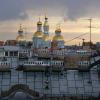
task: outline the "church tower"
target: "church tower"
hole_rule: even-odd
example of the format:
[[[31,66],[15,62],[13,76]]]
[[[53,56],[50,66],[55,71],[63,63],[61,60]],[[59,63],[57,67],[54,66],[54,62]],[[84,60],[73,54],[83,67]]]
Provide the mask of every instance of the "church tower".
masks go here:
[[[60,26],[56,28],[58,29],[55,30],[55,36],[53,38],[52,43],[57,45],[54,46],[56,47],[54,48],[64,48],[64,39],[62,35],[61,36],[61,31]]]
[[[38,48],[42,47],[42,39],[43,35],[42,28],[42,22],[40,21],[40,17],[39,20],[37,23],[37,31],[34,33],[33,38],[33,48]]]
[[[20,27],[18,31],[18,35],[16,39],[16,40],[18,43],[19,44],[24,44],[25,40],[25,38],[22,26],[20,24]]]
[[[43,25],[44,33],[45,35],[49,35],[49,28],[48,19],[45,15],[44,27]]]
[[[45,19],[43,27],[44,33],[42,40],[43,38],[43,47],[46,48],[50,48],[51,46],[51,42],[49,36],[49,28],[48,19],[46,15],[45,18]]]

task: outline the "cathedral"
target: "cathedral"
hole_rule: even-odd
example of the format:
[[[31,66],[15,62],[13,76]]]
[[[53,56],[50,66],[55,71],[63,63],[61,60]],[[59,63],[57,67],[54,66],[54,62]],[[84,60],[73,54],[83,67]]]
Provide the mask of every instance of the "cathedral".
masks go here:
[[[41,22],[40,17],[39,20],[37,23],[37,31],[33,34],[32,41],[32,48],[34,49],[45,48],[49,48],[47,49],[51,48],[51,46],[54,48],[64,48],[64,39],[61,33],[61,31],[60,27],[57,27],[55,31],[55,34],[52,39],[50,38],[49,25],[47,16],[45,16],[44,23]],[[19,44],[21,44],[25,43],[25,37],[23,31],[23,29],[20,24],[20,29],[18,31],[18,35],[16,39],[17,40]]]
[[[25,43],[25,38],[22,26],[20,24],[20,27],[18,31],[18,37],[17,35],[16,40],[18,44],[19,45],[24,45]]]

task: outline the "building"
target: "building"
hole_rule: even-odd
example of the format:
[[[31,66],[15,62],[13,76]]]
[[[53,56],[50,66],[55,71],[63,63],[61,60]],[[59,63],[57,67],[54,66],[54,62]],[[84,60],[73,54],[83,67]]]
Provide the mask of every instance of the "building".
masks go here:
[[[0,58],[4,57],[5,53],[4,55],[4,48],[0,47]]]
[[[20,27],[18,31],[18,36],[16,38],[17,44],[20,45],[25,45],[25,38],[22,26],[20,24]]]
[[[76,51],[72,50],[74,51],[70,50],[72,51],[66,52],[65,56],[66,54],[65,59],[65,68],[72,69],[78,69],[83,70],[87,70],[90,64],[90,61],[91,51],[85,50],[74,50]]]
[[[1,45],[0,48],[0,96],[0,100],[5,99],[11,100],[11,98],[16,97],[20,97],[23,93],[28,99],[30,98],[38,100],[38,99],[42,99],[49,98],[45,100],[47,100],[59,99],[63,100],[74,97],[81,99],[87,99],[91,100],[92,99],[88,97],[95,97],[95,98],[99,97],[100,93],[100,79],[99,75],[100,69],[98,70],[100,66],[100,55],[95,56],[97,57],[92,57],[92,54],[97,53],[97,51],[90,48],[89,44],[84,43],[84,45],[82,46],[65,46],[64,41],[64,39],[62,35],[61,28],[59,27],[55,30],[55,34],[53,38],[50,40],[49,28],[48,19],[46,16],[45,19],[43,26],[40,20],[37,23],[37,31],[33,34],[32,41],[26,41],[24,36],[24,32],[22,26],[20,26],[16,40],[9,40],[5,42],[5,45]],[[84,72],[86,71],[91,71],[89,72]],[[82,72],[79,71],[81,70]]]
[[[49,26],[48,19],[45,15],[45,19],[43,27],[43,33],[44,33],[42,38],[43,40],[43,47],[46,48],[50,48],[51,46],[51,42],[49,32]]]
[[[53,47],[54,48],[64,48],[64,39],[62,35],[61,34],[61,30],[59,26],[55,31],[55,36],[54,36],[52,41]]]
[[[36,48],[41,48],[42,46],[43,41],[42,38],[44,34],[42,30],[42,23],[39,18],[39,21],[37,23],[37,31],[34,33],[33,38],[33,43],[32,47],[33,49]]]
[[[0,41],[0,46],[3,46],[4,45],[4,41]]]
[[[13,46],[17,45],[17,41],[15,40],[6,40],[5,44],[3,45]]]
[[[97,50],[100,52],[100,42],[97,42],[96,45]]]

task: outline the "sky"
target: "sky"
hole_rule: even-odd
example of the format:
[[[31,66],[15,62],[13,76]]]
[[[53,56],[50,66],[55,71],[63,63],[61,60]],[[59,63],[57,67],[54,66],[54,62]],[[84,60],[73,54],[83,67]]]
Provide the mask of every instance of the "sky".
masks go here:
[[[85,38],[86,41],[89,41],[89,27],[88,29],[89,23],[88,18],[92,18],[92,41],[95,42],[100,42],[100,0],[0,0],[0,40],[3,40],[16,39],[18,30],[19,29],[19,25],[22,24],[23,27],[25,32],[26,32],[27,40],[31,40],[31,39],[33,35],[36,30],[36,24],[40,16],[41,21],[44,22],[45,13],[49,19],[50,30],[50,34],[51,38],[55,35],[55,30],[57,26],[59,23],[62,31],[62,34],[64,37],[66,44],[78,44],[82,42],[82,38]],[[87,35],[83,36],[78,39],[68,42],[69,40],[82,34],[85,34],[83,33],[87,33]]]

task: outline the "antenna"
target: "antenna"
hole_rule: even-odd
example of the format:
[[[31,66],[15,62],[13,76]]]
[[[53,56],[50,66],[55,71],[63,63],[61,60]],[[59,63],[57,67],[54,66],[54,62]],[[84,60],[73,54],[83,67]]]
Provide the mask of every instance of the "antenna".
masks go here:
[[[89,25],[90,31],[90,48],[91,46],[91,37],[92,29],[91,31],[92,27],[92,18],[91,18],[89,19],[88,19],[90,23],[90,27]]]
[[[89,21],[90,25],[89,25],[90,37],[90,49],[91,47],[92,35],[92,18],[88,18],[90,19],[85,19]]]

